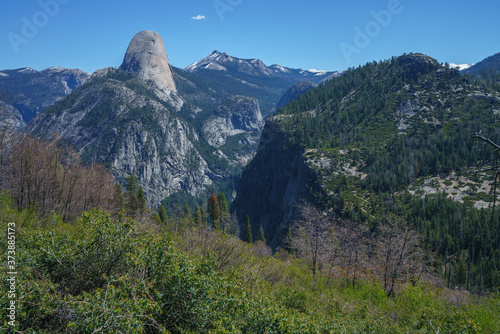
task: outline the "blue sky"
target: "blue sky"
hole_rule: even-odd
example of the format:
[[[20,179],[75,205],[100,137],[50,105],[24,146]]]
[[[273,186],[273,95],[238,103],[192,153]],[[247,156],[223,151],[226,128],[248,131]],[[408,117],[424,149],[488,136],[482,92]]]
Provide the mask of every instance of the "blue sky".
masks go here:
[[[429,55],[441,62],[474,63],[500,51],[500,19],[500,2],[496,0],[463,1],[455,0],[315,0],[308,1],[284,0],[144,0],[140,1],[114,0],[3,0],[0,15],[0,69],[30,67],[40,70],[53,66],[76,68],[91,72],[101,68],[120,66],[131,38],[140,30],[154,30],[162,35],[170,61],[174,66],[183,68],[217,50],[242,58],[259,58],[269,65],[277,63],[284,66],[307,69],[342,70],[374,60],[384,59],[410,52],[421,52]]]

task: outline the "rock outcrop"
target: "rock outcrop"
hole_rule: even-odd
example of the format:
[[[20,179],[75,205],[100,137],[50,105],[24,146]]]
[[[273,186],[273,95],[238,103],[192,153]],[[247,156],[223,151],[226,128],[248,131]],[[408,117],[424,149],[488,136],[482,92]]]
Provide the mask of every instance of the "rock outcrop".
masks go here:
[[[137,73],[142,81],[147,84],[152,83],[156,86],[157,93],[159,97],[164,99],[177,90],[173,76],[172,69],[170,64],[168,58],[162,38],[158,33],[151,31],[141,31],[134,36],[130,43],[121,66],[121,69],[131,72]]]
[[[243,96],[235,96],[225,101],[218,109],[213,116],[207,121],[203,127],[203,134],[208,143],[213,146],[219,147],[225,144],[227,137],[247,132],[257,132],[262,130],[264,123],[257,99]]]
[[[36,117],[31,123],[28,130],[44,137],[56,132],[78,150],[84,161],[103,163],[122,184],[127,175],[134,174],[143,188],[150,205],[155,206],[168,196],[178,192],[195,197],[201,196],[218,182],[225,182],[234,179],[244,165],[254,156],[263,123],[258,99],[228,93],[215,82],[209,82],[179,69],[171,68],[160,35],[147,31],[136,35],[130,44],[121,69],[107,68],[95,72],[89,80],[65,99]],[[181,83],[176,87],[174,76]],[[233,140],[226,144],[228,136]],[[207,138],[203,135],[206,128]]]
[[[4,133],[8,136],[14,133],[20,129],[23,129],[26,125],[21,115],[18,110],[10,105],[0,101],[0,134],[4,135]]]

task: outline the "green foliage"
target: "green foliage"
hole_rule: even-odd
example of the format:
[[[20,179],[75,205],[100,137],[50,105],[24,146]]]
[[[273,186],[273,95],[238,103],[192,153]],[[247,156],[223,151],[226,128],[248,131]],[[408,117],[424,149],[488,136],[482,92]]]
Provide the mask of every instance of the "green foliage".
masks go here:
[[[257,240],[259,240],[263,242],[264,243],[266,243],[266,240],[262,224],[261,223],[259,230],[258,235],[256,239]]]
[[[137,179],[135,175],[131,175],[126,178],[126,182],[125,186],[126,190],[125,196],[126,200],[126,206],[127,214],[131,216],[131,217],[135,217],[139,214],[145,211],[147,207],[145,195],[143,189],[138,184]]]
[[[243,237],[243,241],[247,242],[248,243],[252,243],[253,241],[252,232],[252,228],[250,223],[250,219],[248,215],[247,214],[246,220],[244,232]]]
[[[471,193],[463,197],[464,205],[437,194],[419,198],[425,194],[421,190],[413,197],[406,193],[408,189],[417,190],[428,176],[463,175],[495,160],[495,152],[487,145],[480,145],[469,139],[479,131],[494,142],[500,142],[500,130],[497,111],[500,107],[498,94],[454,70],[440,66],[429,58],[413,59],[405,56],[348,70],[342,75],[304,94],[295,101],[278,111],[278,115],[270,119],[280,130],[278,134],[285,144],[285,150],[298,149],[308,159],[319,161],[320,156],[331,161],[331,166],[310,164],[316,176],[307,184],[312,190],[317,184],[322,190],[311,192],[317,203],[335,212],[340,216],[369,226],[372,232],[377,232],[382,217],[392,213],[405,218],[424,236],[425,247],[432,252],[447,269],[435,265],[439,276],[446,276],[449,287],[461,286],[477,293],[492,291],[500,286],[500,265],[498,253],[500,228],[498,214],[491,216],[491,210],[478,210],[474,208],[474,201],[482,200],[488,203],[494,199],[491,193],[479,192],[477,184],[470,184]],[[356,170],[360,174],[353,176],[343,166]]]
[[[165,207],[162,205],[161,204],[158,210],[158,213],[160,220],[163,225],[166,225],[168,220],[168,218]]]
[[[203,252],[203,234],[162,232],[154,233],[139,232],[134,221],[122,217],[114,220],[100,209],[83,214],[73,226],[66,226],[60,221],[44,227],[24,219],[27,213],[14,210],[7,195],[0,195],[0,228],[6,230],[7,222],[16,221],[17,227],[18,264],[22,264],[16,281],[17,299],[16,330],[25,333],[92,333],[97,331],[111,333],[396,333],[425,333],[429,332],[472,333],[492,333],[500,331],[500,293],[487,298],[474,297],[426,285],[404,286],[395,298],[387,298],[381,286],[370,282],[361,282],[355,287],[345,285],[320,274],[314,279],[304,263],[292,257],[282,260],[254,255],[251,246],[216,231],[209,243],[220,252]],[[8,332],[6,312],[0,312],[1,331]],[[1,260],[5,263],[6,238],[0,238]],[[0,307],[5,310],[10,300],[2,293]],[[232,260],[221,267],[222,256],[230,253]],[[1,284],[8,286],[4,278]]]

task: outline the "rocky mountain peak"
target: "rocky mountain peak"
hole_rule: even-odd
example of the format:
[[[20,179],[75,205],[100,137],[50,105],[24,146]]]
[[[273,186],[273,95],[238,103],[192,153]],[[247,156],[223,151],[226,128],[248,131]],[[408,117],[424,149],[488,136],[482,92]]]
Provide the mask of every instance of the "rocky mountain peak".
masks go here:
[[[407,66],[412,72],[424,74],[439,69],[440,65],[435,59],[426,55],[419,53],[409,53],[411,54],[406,54],[398,58],[400,65]]]
[[[130,43],[124,58],[121,68],[126,71],[138,73],[140,78],[145,82],[152,81],[160,91],[168,96],[172,92],[176,92],[176,87],[171,68],[162,38],[158,33],[151,31],[141,31],[134,36]]]

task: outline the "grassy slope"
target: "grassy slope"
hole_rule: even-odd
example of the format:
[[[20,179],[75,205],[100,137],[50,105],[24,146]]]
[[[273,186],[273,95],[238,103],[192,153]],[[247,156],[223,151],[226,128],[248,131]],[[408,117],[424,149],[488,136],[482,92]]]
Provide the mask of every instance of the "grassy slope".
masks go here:
[[[402,286],[396,298],[387,298],[377,282],[366,281],[354,287],[346,286],[340,278],[321,276],[314,279],[304,262],[282,253],[274,257],[256,255],[257,248],[220,233],[207,234],[203,229],[185,228],[179,232],[142,226],[123,218],[117,221],[98,210],[85,214],[74,224],[63,223],[57,216],[37,217],[30,213],[13,211],[9,198],[3,194],[0,198],[0,219],[2,231],[6,231],[8,222],[16,223],[16,265],[20,274],[17,278],[17,330],[27,333],[91,333],[97,330],[104,332],[153,333],[161,332],[186,333],[423,333],[434,332],[491,333],[500,331],[500,295],[481,298],[424,284],[415,287]],[[7,328],[6,308],[10,299],[2,293],[1,329]],[[6,263],[7,239],[1,238],[2,264]],[[2,283],[8,287],[5,275]]]

